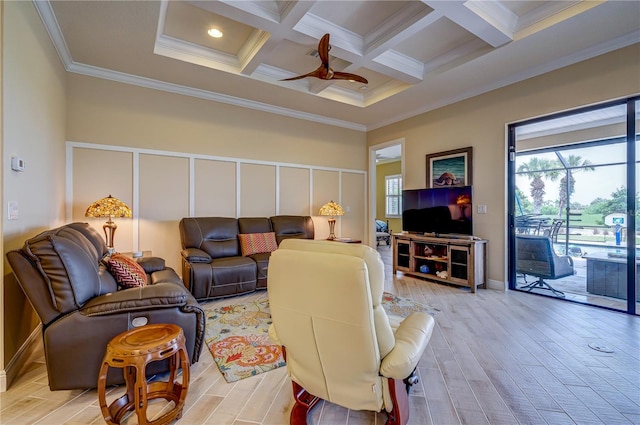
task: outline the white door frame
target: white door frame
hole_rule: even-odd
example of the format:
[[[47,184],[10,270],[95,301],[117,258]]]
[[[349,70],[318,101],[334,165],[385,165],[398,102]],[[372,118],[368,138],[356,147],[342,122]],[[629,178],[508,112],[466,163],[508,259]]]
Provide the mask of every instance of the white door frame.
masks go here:
[[[368,186],[369,198],[369,208],[368,206],[369,216],[368,220],[369,238],[368,245],[375,248],[376,244],[376,238],[375,223],[377,207],[376,190],[376,179],[377,175],[376,171],[376,151],[390,146],[399,145],[401,146],[401,173],[404,183],[405,167],[405,138],[399,138],[397,139],[370,146],[369,147],[369,182]]]

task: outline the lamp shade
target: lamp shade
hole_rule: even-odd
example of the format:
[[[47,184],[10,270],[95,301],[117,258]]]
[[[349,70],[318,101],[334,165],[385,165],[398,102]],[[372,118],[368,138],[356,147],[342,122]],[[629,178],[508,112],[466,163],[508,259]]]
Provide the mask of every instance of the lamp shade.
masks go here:
[[[110,195],[107,197],[99,200],[91,204],[87,209],[85,213],[85,217],[107,217],[108,221],[103,226],[107,246],[110,250],[114,250],[114,236],[117,228],[117,224],[111,220],[114,217],[121,217],[132,218],[132,211],[125,203]]]
[[[101,199],[91,204],[87,209],[85,213],[85,217],[121,217],[132,218],[132,211],[125,203],[109,195],[109,196]]]
[[[329,201],[331,202],[327,203],[320,208],[319,214],[323,216],[332,216],[330,217],[341,216],[345,214],[344,209],[338,204],[333,201]]]

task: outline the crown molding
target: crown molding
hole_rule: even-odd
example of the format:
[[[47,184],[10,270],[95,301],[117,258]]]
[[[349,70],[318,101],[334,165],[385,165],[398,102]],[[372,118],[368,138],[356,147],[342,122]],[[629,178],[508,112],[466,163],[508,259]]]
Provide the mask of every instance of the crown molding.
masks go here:
[[[236,97],[165,82],[79,63],[73,61],[49,1],[34,1],[37,10],[65,68],[69,72],[138,86],[217,102],[270,113],[363,132],[368,131],[365,125],[303,112]]]
[[[373,61],[394,70],[399,74],[404,76],[403,80],[408,83],[413,84],[422,81],[424,74],[424,64],[417,60],[395,50],[388,50],[375,58],[374,57]]]
[[[505,7],[502,3],[496,2],[483,2],[475,1],[473,2],[465,2],[464,6],[468,8],[488,22],[492,26],[509,38],[513,39],[516,26],[518,22],[518,16]]]
[[[221,2],[255,16],[265,20],[277,23],[281,21],[283,8],[279,7],[277,2],[272,0],[270,1],[257,1],[245,0],[240,2],[236,1],[222,0],[218,0]],[[290,5],[284,4],[284,10],[290,9]],[[273,8],[268,7],[270,4]]]
[[[153,52],[158,55],[160,55],[185,62],[223,71],[236,74],[240,74],[240,62],[236,56],[230,54],[217,52],[192,43],[174,38],[165,34],[161,34],[156,39]]]
[[[47,31],[62,62],[67,69],[72,62],[72,58],[65,40],[54,13],[51,5],[49,1],[33,1],[33,3],[42,20]]]
[[[331,47],[339,49],[346,53],[341,59],[353,62],[364,55],[364,41],[362,36],[315,15],[311,13],[306,13],[296,24],[292,29],[312,37],[317,40],[321,39],[324,34],[331,33]]]
[[[340,120],[294,110],[236,97],[165,82],[157,80],[91,66],[73,62],[66,71],[74,73],[142,87],[188,96],[270,113],[349,129],[363,132],[367,130],[366,126],[348,121]]]

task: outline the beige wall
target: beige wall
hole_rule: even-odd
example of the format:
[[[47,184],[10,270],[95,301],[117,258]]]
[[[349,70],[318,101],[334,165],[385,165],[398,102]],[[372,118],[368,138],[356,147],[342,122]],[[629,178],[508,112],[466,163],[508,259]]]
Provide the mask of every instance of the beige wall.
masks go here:
[[[2,168],[3,263],[3,295],[4,299],[2,323],[4,335],[3,348],[4,360],[2,366],[7,373],[9,382],[19,365],[10,363],[37,325],[38,321],[13,276],[4,255],[8,250],[20,247],[26,237],[33,235],[44,229],[60,224],[64,216],[64,162],[66,77],[65,72],[32,2],[3,2],[2,26],[3,38],[2,48],[3,80],[2,96],[3,106],[2,165],[9,164],[11,156],[18,155],[26,161],[26,172],[16,172],[7,167]],[[7,201],[18,201],[19,219],[8,222],[6,212]]]
[[[632,46],[556,71],[445,107],[368,133],[367,142],[369,146],[403,137],[405,141],[405,166],[404,185],[406,189],[423,188],[425,179],[425,154],[466,147],[473,146],[473,171],[474,203],[487,205],[489,214],[481,215],[474,212],[474,228],[476,235],[489,240],[489,279],[492,287],[503,287],[506,276],[506,124],[521,120],[581,106],[640,93],[640,43]]]
[[[385,205],[385,183],[386,185],[385,177],[391,175],[397,175],[402,173],[401,161],[397,161],[393,162],[383,163],[376,166],[376,218],[384,221],[388,220],[390,229],[392,233],[402,232],[402,220],[399,218],[386,218],[385,215],[386,210]]]
[[[362,133],[154,90],[77,75],[69,75],[67,135],[71,154],[71,166],[68,221],[85,220],[84,211],[88,204],[110,194],[124,201],[134,209],[134,220],[119,219],[115,247],[119,251],[148,251],[165,258],[170,266],[180,270],[180,247],[178,222],[184,216],[269,216],[279,214],[302,214],[315,216],[317,239],[329,236],[326,218],[317,216],[318,209],[332,198],[350,211],[338,221],[336,228],[338,235],[361,239],[366,238],[366,135]],[[96,227],[101,227],[101,220],[91,220]]]
[[[366,137],[365,133],[224,104],[75,74],[69,74],[67,140],[73,141],[170,151],[185,152],[225,157],[300,164],[362,170],[366,170]]]

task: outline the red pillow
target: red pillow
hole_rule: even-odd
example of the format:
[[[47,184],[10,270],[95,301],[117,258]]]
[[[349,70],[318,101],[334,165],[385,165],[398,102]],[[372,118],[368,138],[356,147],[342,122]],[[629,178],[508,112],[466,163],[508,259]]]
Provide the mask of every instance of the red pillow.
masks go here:
[[[271,252],[277,249],[277,244],[274,231],[269,233],[258,233],[240,234],[238,235],[243,256],[248,256],[254,254]]]
[[[116,253],[109,258],[107,266],[109,271],[114,277],[119,286],[126,288],[142,287],[147,285],[147,277],[143,267],[132,258]]]

